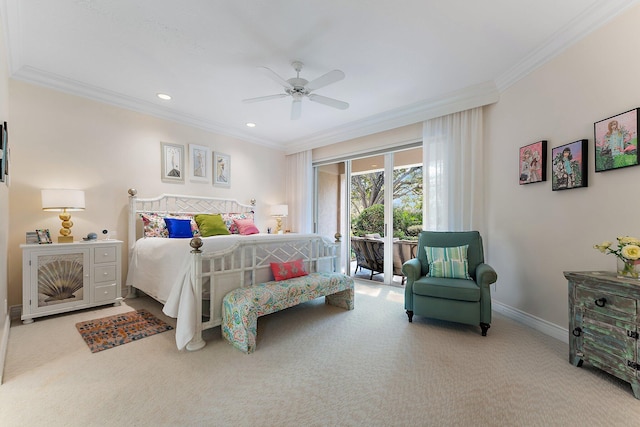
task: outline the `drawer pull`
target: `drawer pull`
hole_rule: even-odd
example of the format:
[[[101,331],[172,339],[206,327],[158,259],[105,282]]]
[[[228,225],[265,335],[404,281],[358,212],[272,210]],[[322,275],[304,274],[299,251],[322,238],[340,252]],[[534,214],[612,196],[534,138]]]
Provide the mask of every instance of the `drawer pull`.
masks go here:
[[[575,337],[579,337],[581,335],[582,331],[583,330],[579,327],[576,327],[572,332],[572,333]]]
[[[605,297],[597,299],[595,302],[594,302],[596,306],[600,307],[604,307],[607,301]]]
[[[105,276],[109,275],[107,274],[109,273],[105,271],[103,274]]]

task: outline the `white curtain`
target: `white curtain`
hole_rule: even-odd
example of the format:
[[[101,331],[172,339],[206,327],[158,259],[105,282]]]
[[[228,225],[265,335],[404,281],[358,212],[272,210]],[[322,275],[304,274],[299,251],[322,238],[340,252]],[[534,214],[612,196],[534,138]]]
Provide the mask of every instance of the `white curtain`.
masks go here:
[[[289,208],[288,218],[286,220],[287,228],[298,233],[309,233],[313,232],[313,214],[312,210],[313,202],[313,181],[312,150],[302,152],[286,156],[286,197]]]
[[[483,209],[483,144],[482,107],[472,109],[429,120],[423,123],[423,148],[424,210],[423,214],[425,229],[436,231],[450,231],[481,230],[484,224]]]

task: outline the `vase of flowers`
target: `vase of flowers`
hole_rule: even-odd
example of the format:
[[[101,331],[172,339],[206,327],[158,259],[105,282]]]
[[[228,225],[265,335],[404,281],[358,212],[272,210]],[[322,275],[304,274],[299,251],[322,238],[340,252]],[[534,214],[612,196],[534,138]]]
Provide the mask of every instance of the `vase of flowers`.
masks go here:
[[[621,278],[626,278],[640,280],[640,239],[633,237],[626,236],[617,238],[617,247],[612,247],[613,243],[608,241],[594,245],[594,248],[605,254],[614,254],[617,259],[617,276]]]

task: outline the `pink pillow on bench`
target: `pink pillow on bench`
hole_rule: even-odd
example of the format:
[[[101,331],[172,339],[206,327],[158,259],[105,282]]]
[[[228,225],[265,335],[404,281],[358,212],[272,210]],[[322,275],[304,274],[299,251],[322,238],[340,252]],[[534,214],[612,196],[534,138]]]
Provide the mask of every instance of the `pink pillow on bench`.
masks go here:
[[[308,275],[308,272],[304,268],[303,259],[282,263],[270,263],[271,268],[275,279],[277,281]]]
[[[234,223],[238,230],[239,234],[244,235],[259,234],[259,229],[255,225],[252,219],[233,219],[233,223]]]

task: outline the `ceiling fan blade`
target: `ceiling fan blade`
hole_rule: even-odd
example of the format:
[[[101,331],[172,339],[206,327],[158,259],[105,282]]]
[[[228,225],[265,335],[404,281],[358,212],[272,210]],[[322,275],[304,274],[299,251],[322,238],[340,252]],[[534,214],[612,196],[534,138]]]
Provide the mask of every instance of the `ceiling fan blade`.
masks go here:
[[[333,70],[315,79],[310,82],[305,86],[308,91],[312,91],[346,78],[344,72],[337,70]]]
[[[349,109],[349,104],[345,102],[319,95],[315,94],[309,94],[308,97],[310,101],[316,102],[332,107],[343,110]]]
[[[242,100],[243,103],[251,103],[264,101],[274,99],[282,98],[288,96],[286,93],[281,93],[283,94],[278,94],[246,99]]]
[[[300,118],[301,114],[301,100],[294,100],[292,103],[291,116],[291,120],[296,120]]]
[[[287,81],[270,69],[266,67],[257,67],[265,76],[273,80],[277,83],[283,86],[283,87],[293,89],[293,86]]]

